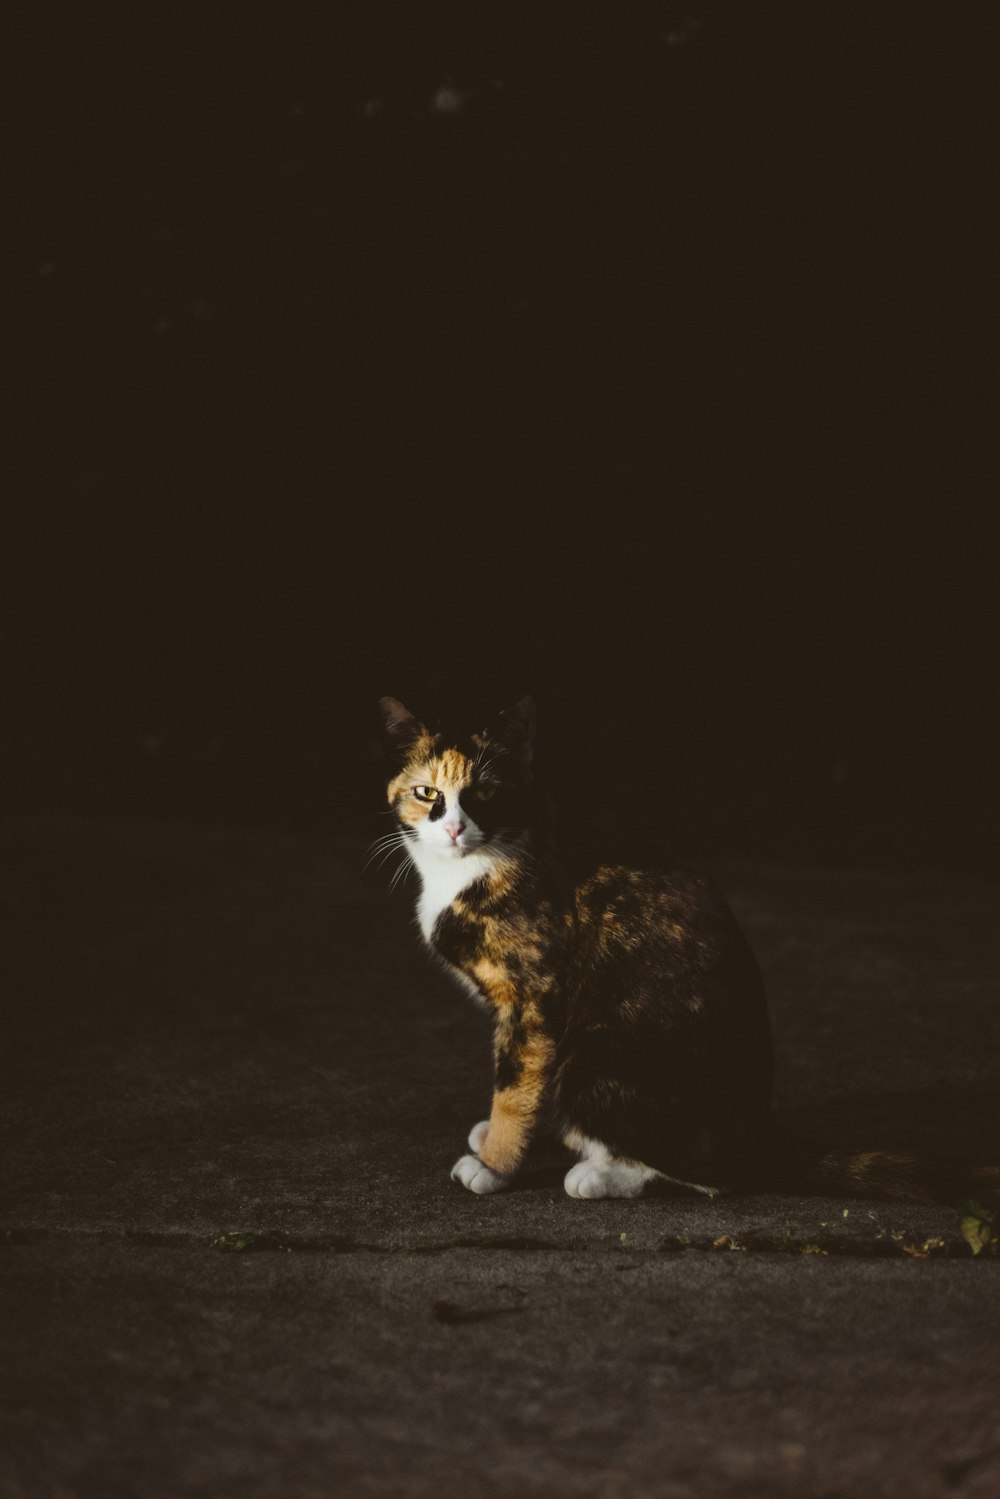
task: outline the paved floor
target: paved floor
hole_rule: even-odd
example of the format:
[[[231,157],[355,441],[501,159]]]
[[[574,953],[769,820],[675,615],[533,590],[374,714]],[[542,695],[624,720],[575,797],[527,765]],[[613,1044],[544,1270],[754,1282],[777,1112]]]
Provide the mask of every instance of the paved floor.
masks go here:
[[[1000,1261],[970,1255],[954,1208],[772,1197],[581,1203],[564,1196],[559,1153],[540,1153],[521,1191],[485,1200],[460,1192],[446,1173],[489,1094],[484,1023],[416,951],[405,897],[388,897],[357,845],[269,833],[34,818],[9,827],[3,886],[8,976],[0,1111],[7,1143],[0,1262],[0,1495],[5,1499],[340,1496],[689,1495],[995,1495],[1000,1489]],[[897,1131],[995,1151],[1000,959],[996,887],[955,877],[739,867],[719,871],[766,970],[778,1045],[780,1110],[798,1128]]]

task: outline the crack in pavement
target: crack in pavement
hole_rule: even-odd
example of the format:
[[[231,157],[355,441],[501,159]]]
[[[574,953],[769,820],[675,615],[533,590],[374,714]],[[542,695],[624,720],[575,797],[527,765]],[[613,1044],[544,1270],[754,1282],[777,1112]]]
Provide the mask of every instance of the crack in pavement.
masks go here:
[[[639,1246],[616,1240],[575,1239],[560,1242],[518,1235],[473,1235],[415,1243],[389,1244],[356,1240],[344,1235],[302,1235],[271,1232],[231,1231],[212,1236],[182,1231],[23,1229],[14,1227],[1,1232],[0,1247],[34,1247],[84,1241],[123,1245],[143,1249],[199,1249],[222,1253],[268,1253],[350,1255],[400,1255],[429,1256],[455,1251],[528,1253],[591,1252],[615,1255],[635,1261],[664,1254],[705,1251],[828,1257],[950,1259],[966,1263],[975,1258],[964,1239],[934,1237],[906,1240],[902,1234],[856,1237],[758,1234],[703,1236],[668,1235],[653,1245]]]

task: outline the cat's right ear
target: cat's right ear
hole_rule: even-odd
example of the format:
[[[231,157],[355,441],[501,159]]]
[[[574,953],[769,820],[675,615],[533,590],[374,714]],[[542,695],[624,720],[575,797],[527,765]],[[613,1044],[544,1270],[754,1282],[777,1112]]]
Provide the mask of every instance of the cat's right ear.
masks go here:
[[[530,766],[533,756],[536,725],[536,716],[534,700],[531,696],[526,696],[511,708],[501,713],[497,722],[497,732],[500,739],[514,754],[519,762],[526,768]]]
[[[388,741],[391,747],[398,752],[406,750],[416,739],[427,735],[427,730],[403,704],[394,698],[386,696],[380,699],[379,705]]]

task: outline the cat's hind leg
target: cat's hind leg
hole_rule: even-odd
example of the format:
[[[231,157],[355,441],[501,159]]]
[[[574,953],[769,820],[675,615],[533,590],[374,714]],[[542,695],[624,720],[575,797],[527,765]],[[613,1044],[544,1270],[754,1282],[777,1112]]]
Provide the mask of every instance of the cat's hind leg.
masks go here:
[[[718,1188],[679,1180],[642,1163],[615,1156],[609,1148],[601,1142],[590,1139],[571,1129],[563,1137],[564,1143],[571,1149],[580,1153],[582,1158],[565,1176],[564,1185],[567,1194],[577,1199],[632,1198],[642,1195],[647,1185],[655,1181],[669,1182],[708,1196],[716,1195]]]
[[[572,1197],[583,1199],[636,1197],[641,1195],[647,1183],[657,1178],[659,1173],[641,1163],[615,1158],[605,1145],[572,1131],[564,1137],[564,1143],[581,1153],[582,1159],[570,1169],[564,1180],[565,1191]]]

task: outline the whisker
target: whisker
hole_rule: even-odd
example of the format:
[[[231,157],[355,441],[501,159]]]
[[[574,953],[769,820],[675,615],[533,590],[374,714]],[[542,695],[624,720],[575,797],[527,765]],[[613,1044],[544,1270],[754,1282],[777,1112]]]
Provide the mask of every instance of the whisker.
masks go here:
[[[399,841],[401,836],[398,831],[394,831],[374,840],[369,846],[370,851],[376,851],[380,848]]]
[[[372,847],[367,852],[367,856],[364,867],[367,868],[369,864],[381,854],[394,848],[402,846],[397,838],[391,840]]]
[[[412,863],[407,857],[399,866],[394,873],[390,881],[389,888],[390,893],[399,885],[404,885],[413,867]]]
[[[540,864],[537,856],[531,849],[505,839],[494,838],[493,845],[502,858],[515,863],[523,863],[536,868]]]
[[[377,861],[377,867],[381,868],[391,854],[397,850],[404,848],[407,841],[407,835],[397,829],[393,833],[385,835],[378,839],[369,847],[368,856],[363,867],[363,871]]]
[[[394,849],[386,852],[375,867],[380,870],[385,866],[394,853],[399,851]]]

